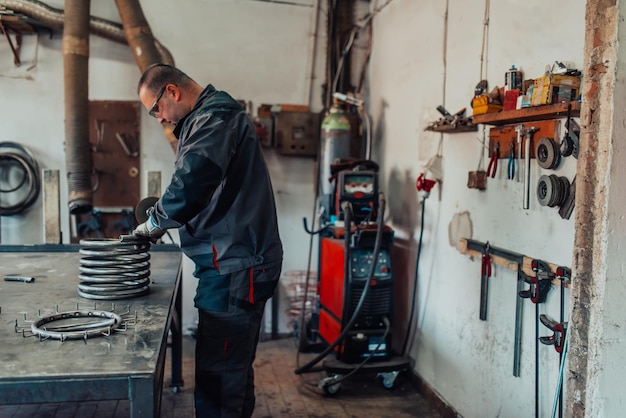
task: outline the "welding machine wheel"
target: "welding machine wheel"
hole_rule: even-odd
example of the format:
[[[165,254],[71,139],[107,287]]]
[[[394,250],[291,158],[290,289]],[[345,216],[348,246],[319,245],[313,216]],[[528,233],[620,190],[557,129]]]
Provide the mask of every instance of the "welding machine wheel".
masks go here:
[[[377,374],[377,379],[379,379],[383,387],[387,389],[393,389],[395,385],[396,379],[399,374],[399,371],[393,371],[389,372],[382,372]]]

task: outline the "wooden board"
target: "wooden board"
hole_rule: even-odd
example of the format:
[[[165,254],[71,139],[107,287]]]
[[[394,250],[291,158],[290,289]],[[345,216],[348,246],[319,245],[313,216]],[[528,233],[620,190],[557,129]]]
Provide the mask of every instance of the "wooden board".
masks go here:
[[[520,125],[527,129],[533,127],[539,129],[532,134],[532,138],[530,152],[530,158],[535,158],[535,147],[540,138],[546,137],[559,141],[559,132],[560,120],[546,120],[544,121],[538,121],[515,125],[509,125],[493,127],[489,130],[489,156],[494,151],[496,144],[499,144],[499,152],[500,158],[508,158],[510,153],[510,144],[514,143],[514,154],[516,158],[520,158],[518,154],[518,146],[517,142],[518,134],[515,128]],[[524,136],[522,140],[522,153],[521,158],[525,158],[524,148],[527,136]]]

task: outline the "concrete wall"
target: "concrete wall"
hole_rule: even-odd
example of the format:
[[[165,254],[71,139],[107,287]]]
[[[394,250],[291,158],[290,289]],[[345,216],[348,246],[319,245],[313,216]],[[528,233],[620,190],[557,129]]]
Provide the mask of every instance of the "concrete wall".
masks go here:
[[[409,349],[415,370],[464,417],[532,416],[534,412],[535,358],[535,310],[532,303],[525,302],[523,317],[522,364],[520,378],[513,377],[513,341],[516,289],[516,272],[497,266],[490,282],[488,321],[479,321],[480,261],[459,253],[449,242],[449,227],[455,214],[468,211],[474,239],[553,263],[571,266],[574,230],[573,218],[563,221],[554,208],[539,206],[532,187],[530,210],[522,210],[522,184],[506,180],[506,160],[501,160],[496,178],[488,180],[487,191],[467,189],[467,172],[476,170],[481,156],[482,129],[471,133],[443,134],[423,131],[427,124],[441,117],[435,108],[443,103],[451,113],[465,107],[471,115],[470,101],[475,86],[481,78],[480,63],[485,1],[395,0],[382,9],[374,19],[374,37],[370,73],[370,110],[375,122],[375,159],[383,164],[386,189],[402,192],[387,196],[393,224],[408,239],[418,240],[421,196],[413,186],[425,163],[435,154],[441,141],[443,160],[443,184],[436,187],[425,203],[424,237],[418,276],[417,334]],[[490,88],[504,85],[504,73],[513,64],[522,68],[527,79],[538,77],[556,60],[574,62],[580,69],[583,63],[585,1],[579,0],[560,7],[557,2],[504,0],[491,3],[484,67]],[[559,356],[551,346],[540,346],[540,417],[550,414],[556,386]],[[534,161],[531,168],[531,184],[535,185],[539,175],[553,173],[573,179],[576,161],[569,157],[554,171],[541,169]],[[553,289],[540,311],[558,319],[560,298],[558,289]],[[547,328],[541,326],[541,335],[551,335]],[[371,2],[374,9],[387,2]],[[485,151],[484,169],[489,161]]]

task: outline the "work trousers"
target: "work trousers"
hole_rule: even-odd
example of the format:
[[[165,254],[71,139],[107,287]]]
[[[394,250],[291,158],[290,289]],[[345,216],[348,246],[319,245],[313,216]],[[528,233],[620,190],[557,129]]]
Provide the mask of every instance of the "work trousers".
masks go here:
[[[196,417],[218,418],[244,417],[248,418],[252,415],[255,404],[253,363],[259,338],[260,327],[266,300],[247,306],[230,306],[229,312],[211,312],[199,309],[199,320],[196,345],[195,390],[195,399]]]

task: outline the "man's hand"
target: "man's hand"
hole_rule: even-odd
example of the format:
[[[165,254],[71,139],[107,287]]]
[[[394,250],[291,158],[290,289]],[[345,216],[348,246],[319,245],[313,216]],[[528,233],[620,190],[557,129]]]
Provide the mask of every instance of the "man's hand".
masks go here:
[[[144,236],[149,238],[153,242],[155,242],[165,234],[166,230],[161,229],[157,227],[151,215],[146,222],[140,224],[132,233],[134,235]]]

